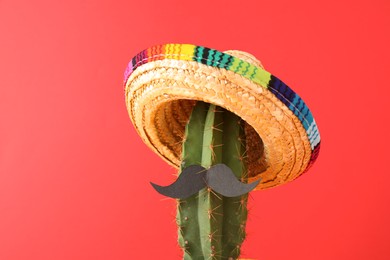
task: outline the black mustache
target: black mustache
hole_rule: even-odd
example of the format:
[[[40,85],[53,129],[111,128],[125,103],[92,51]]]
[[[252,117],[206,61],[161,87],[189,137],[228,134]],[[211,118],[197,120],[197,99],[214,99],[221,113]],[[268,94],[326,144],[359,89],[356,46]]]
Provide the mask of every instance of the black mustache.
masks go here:
[[[160,186],[151,182],[151,184],[157,192],[168,197],[175,198],[185,199],[198,192],[205,187],[209,187],[220,194],[226,197],[233,197],[240,196],[249,192],[255,188],[259,184],[260,180],[255,181],[249,184],[241,183],[235,176],[232,170],[224,164],[217,164],[207,169],[199,165],[192,165],[184,169],[175,182],[168,186]]]
[[[207,170],[203,167],[199,165],[191,165],[183,170],[181,174],[180,174],[175,182],[168,186],[160,186],[151,182],[151,184],[155,189],[158,192],[163,195],[173,198],[186,198],[198,192],[203,188],[207,186],[206,181],[206,174]]]

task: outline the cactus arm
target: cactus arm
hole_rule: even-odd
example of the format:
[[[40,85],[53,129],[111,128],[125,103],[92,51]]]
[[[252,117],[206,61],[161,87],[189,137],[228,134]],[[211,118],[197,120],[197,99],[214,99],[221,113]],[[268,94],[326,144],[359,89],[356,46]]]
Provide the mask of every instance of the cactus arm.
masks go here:
[[[224,259],[232,258],[237,259],[240,254],[240,249],[245,237],[245,229],[247,217],[247,200],[248,194],[236,197],[224,197],[224,207],[223,238],[222,242],[223,246],[223,253]],[[223,163],[229,167],[241,182],[246,182],[246,170],[244,160],[245,154],[246,152],[244,128],[241,119],[236,115],[227,111],[224,115],[224,132],[223,141],[224,145],[223,150]]]
[[[186,199],[178,199],[178,207],[176,219],[178,227],[178,242],[184,252],[184,259],[203,259],[200,253],[200,234],[198,222],[198,193]],[[182,149],[182,161],[181,170],[191,165],[200,165],[202,160],[203,138],[199,138],[199,133],[204,133],[204,125],[206,118],[209,104],[202,102],[198,102],[194,108],[189,121],[186,126],[185,131],[185,138]]]
[[[219,259],[222,249],[222,243],[223,209],[223,197],[213,191],[209,188],[206,188],[200,192],[198,202],[198,215],[202,249],[203,256],[207,259]],[[212,165],[217,164],[222,162],[223,121],[223,110],[215,105],[210,105],[206,119],[203,137],[202,164],[203,167],[208,168]]]

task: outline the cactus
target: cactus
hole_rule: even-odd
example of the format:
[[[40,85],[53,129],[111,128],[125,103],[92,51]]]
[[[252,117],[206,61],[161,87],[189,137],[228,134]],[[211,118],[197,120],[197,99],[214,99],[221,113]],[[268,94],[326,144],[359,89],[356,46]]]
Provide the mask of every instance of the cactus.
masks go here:
[[[209,188],[204,188],[198,193],[186,199],[179,199],[177,212],[178,236],[179,245],[183,248],[185,260],[190,259],[237,259],[240,254],[240,247],[245,238],[245,228],[247,216],[247,195],[229,198],[221,195]],[[201,165],[207,169],[211,166],[219,163],[223,163],[230,167],[240,181],[246,182],[245,155],[245,136],[242,122],[238,116],[222,108],[199,101],[195,106],[186,127],[182,151],[182,161],[181,170],[193,164]]]

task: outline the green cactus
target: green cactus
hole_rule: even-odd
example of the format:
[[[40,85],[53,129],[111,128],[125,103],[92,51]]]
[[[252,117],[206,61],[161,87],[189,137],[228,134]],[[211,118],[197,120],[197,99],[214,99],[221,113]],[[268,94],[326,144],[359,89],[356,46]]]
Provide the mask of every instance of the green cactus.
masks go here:
[[[231,198],[225,197],[208,188],[204,188],[198,193],[186,199],[178,200],[177,222],[179,229],[178,236],[179,244],[183,248],[185,260],[190,259],[237,259],[240,254],[240,248],[245,238],[245,228],[247,216],[247,194]],[[201,165],[207,169],[211,166],[219,163],[223,163],[230,167],[240,181],[246,182],[245,155],[245,136],[242,122],[238,116],[222,108],[199,101],[195,106],[185,130],[185,136],[183,144],[181,170],[193,164]]]

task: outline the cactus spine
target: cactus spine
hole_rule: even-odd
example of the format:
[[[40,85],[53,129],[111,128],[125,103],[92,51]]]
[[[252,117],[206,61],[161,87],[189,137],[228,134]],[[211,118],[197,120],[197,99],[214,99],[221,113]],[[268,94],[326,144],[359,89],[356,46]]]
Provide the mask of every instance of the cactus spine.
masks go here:
[[[177,221],[179,229],[178,235],[179,244],[183,248],[185,260],[190,259],[237,259],[240,254],[240,247],[245,238],[245,228],[247,216],[247,194],[238,197],[228,198],[223,196],[208,188],[204,188],[198,193],[186,199],[180,199],[178,202]],[[240,181],[246,182],[245,155],[245,136],[243,126],[239,117],[232,113],[219,107],[198,101],[193,110],[185,131],[182,156],[182,169],[194,164],[199,164],[206,168],[219,163],[223,163],[230,167]]]

